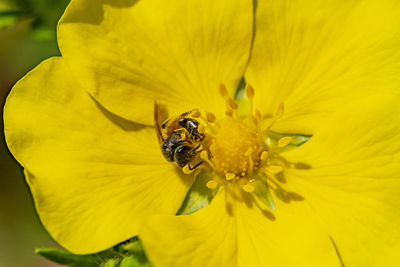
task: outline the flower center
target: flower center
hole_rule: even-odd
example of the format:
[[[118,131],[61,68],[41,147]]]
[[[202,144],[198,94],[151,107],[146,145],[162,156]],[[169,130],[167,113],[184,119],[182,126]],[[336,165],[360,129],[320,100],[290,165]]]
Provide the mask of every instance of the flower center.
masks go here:
[[[264,150],[262,141],[256,127],[244,121],[236,120],[228,116],[223,122],[217,133],[214,136],[214,142],[210,147],[210,151],[217,170],[220,174],[226,175],[245,176],[257,168],[260,162],[260,155]]]

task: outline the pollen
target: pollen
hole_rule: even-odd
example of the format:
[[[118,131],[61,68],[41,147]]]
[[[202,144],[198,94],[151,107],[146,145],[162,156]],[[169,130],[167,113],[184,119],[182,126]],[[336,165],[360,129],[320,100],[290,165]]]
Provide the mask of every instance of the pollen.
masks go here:
[[[223,122],[214,137],[213,149],[213,161],[215,164],[218,171],[226,177],[226,180],[233,180],[235,176],[239,177],[240,176],[251,174],[255,166],[259,164],[261,155],[264,150],[262,141],[257,131],[254,126],[249,124],[245,121],[236,120],[228,116]]]

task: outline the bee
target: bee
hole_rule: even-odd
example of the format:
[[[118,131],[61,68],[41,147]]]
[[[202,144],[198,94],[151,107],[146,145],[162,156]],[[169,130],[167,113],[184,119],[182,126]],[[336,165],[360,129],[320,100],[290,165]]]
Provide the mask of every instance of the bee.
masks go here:
[[[200,142],[204,140],[205,136],[205,134],[201,131],[200,124],[198,121],[192,118],[188,118],[186,117],[192,113],[193,112],[198,110],[196,109],[189,111],[182,114],[173,118],[168,120],[161,125],[161,128],[166,130],[167,134],[168,135],[175,133],[182,133],[186,134],[189,138],[190,139],[196,142]]]
[[[188,165],[189,170],[194,170],[204,162],[202,160],[194,166],[190,165],[199,152],[200,144],[199,144],[205,137],[204,133],[199,132],[199,122],[196,120],[188,118],[187,117],[192,111],[187,112],[180,115],[165,122],[160,126],[159,117],[159,107],[155,101],[154,108],[154,122],[157,136],[163,156],[170,162],[175,162],[178,166],[182,168]],[[166,134],[165,139],[162,131]]]

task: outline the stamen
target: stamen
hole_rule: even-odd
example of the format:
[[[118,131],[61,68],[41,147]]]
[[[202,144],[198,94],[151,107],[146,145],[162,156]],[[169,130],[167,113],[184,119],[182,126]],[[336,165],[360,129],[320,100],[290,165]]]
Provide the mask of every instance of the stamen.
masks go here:
[[[193,118],[197,118],[201,117],[201,115],[200,111],[196,109],[197,110],[194,110],[191,114],[191,115]]]
[[[270,130],[270,129],[276,121],[282,117],[284,112],[284,104],[282,103],[280,103],[271,122],[262,132],[265,133]]]
[[[227,99],[229,96],[228,92],[226,88],[225,84],[220,84],[219,88],[220,92],[219,90],[221,96],[225,99]]]
[[[249,148],[245,154],[248,158],[249,163],[248,172],[247,174],[250,176],[253,174],[253,168],[254,164],[252,156],[253,150],[252,148]]]
[[[211,168],[215,169],[215,164],[210,160],[208,156],[208,152],[205,150],[204,150],[200,152],[200,158],[207,162],[209,164]]]
[[[256,113],[255,111],[256,115],[256,117],[258,120],[259,121],[263,120],[262,119],[262,115],[259,109],[256,109]]]
[[[247,84],[245,89],[246,95],[248,98],[249,99],[253,99],[254,97],[254,88],[249,84]]]
[[[225,176],[226,180],[231,181],[229,180],[233,180],[235,178],[235,174],[231,173],[226,173]]]
[[[268,157],[269,153],[267,151],[263,151],[260,156],[261,163],[265,162],[265,161]]]
[[[257,122],[257,118],[254,118],[253,115],[253,104],[254,92],[254,88],[249,84],[247,84],[245,90],[246,95],[247,97],[250,101],[250,112],[249,116],[252,118],[255,123],[255,124],[259,124]]]
[[[225,114],[230,117],[234,116],[233,115],[233,110],[231,109],[227,109],[229,110],[226,110]]]
[[[230,97],[228,100],[228,103],[232,110],[237,110],[238,108],[238,104],[233,100],[234,99]]]
[[[282,172],[284,170],[283,167],[276,165],[271,165],[267,167],[267,171],[273,174],[277,174]]]
[[[198,132],[202,134],[205,134],[205,129],[203,125],[201,123],[198,127]]]
[[[284,104],[282,103],[280,103],[276,111],[275,116],[276,119],[279,119],[283,116],[284,112]]]
[[[247,184],[243,186],[243,190],[246,192],[250,193],[254,192],[255,189],[253,185]]]
[[[206,185],[207,187],[207,188],[211,189],[215,189],[218,185],[218,184],[215,180],[212,180],[208,181]]]
[[[292,137],[282,137],[284,138],[280,138],[278,142],[278,147],[281,148],[288,146],[291,142],[292,141]]]
[[[188,165],[185,165],[182,169],[183,173],[186,174],[190,174],[195,170],[192,170],[194,169],[190,170]]]
[[[213,113],[209,112],[206,112],[206,118],[207,122],[212,123],[214,123],[216,121],[216,117]]]

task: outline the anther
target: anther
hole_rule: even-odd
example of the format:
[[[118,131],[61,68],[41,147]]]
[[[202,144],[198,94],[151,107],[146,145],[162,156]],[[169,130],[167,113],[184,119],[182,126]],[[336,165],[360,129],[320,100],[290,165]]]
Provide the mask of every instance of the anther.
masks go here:
[[[233,110],[231,109],[227,109],[229,110],[226,110],[225,114],[230,117],[234,116],[233,115]]]
[[[267,167],[267,171],[273,174],[277,174],[282,172],[283,171],[283,167],[276,165],[271,165]]]
[[[238,104],[232,99],[234,98],[229,98],[228,101],[228,103],[231,108],[231,109],[236,110],[238,109]]]
[[[211,123],[215,122],[216,118],[216,117],[213,113],[207,112],[206,113],[206,118],[209,123]]]
[[[201,123],[198,128],[198,132],[204,134],[205,132],[205,131],[204,127]]]
[[[208,181],[206,185],[207,187],[207,188],[211,189],[215,189],[217,187],[218,183],[214,180],[209,180],[211,181]]]
[[[261,161],[263,162],[268,158],[268,154],[270,154],[266,151],[263,151],[260,156]]]
[[[278,142],[278,147],[282,148],[287,146],[291,143],[292,139],[292,137],[282,137],[284,138],[280,138]]]
[[[192,117],[197,118],[201,117],[201,115],[200,111],[196,109],[197,110],[194,110],[191,114]]]
[[[254,88],[249,84],[247,84],[245,90],[246,95],[248,99],[253,99],[254,95]]]
[[[263,120],[262,119],[262,115],[259,109],[256,109],[255,113],[256,117],[258,120],[259,121]]]
[[[229,97],[228,92],[226,88],[225,84],[220,84],[219,88],[220,92],[220,95],[225,99],[227,99]]]
[[[255,189],[254,186],[247,184],[243,186],[243,190],[246,192],[250,193],[254,192]]]
[[[191,174],[194,170],[195,169],[190,170],[188,165],[185,165],[182,169],[183,173],[187,174]]]
[[[227,181],[230,181],[234,179],[235,178],[235,174],[231,173],[226,173],[225,177]]]
[[[209,164],[211,168],[215,169],[215,167],[214,163],[210,160],[208,156],[208,152],[205,150],[204,150],[200,152],[200,158],[207,162]]]

